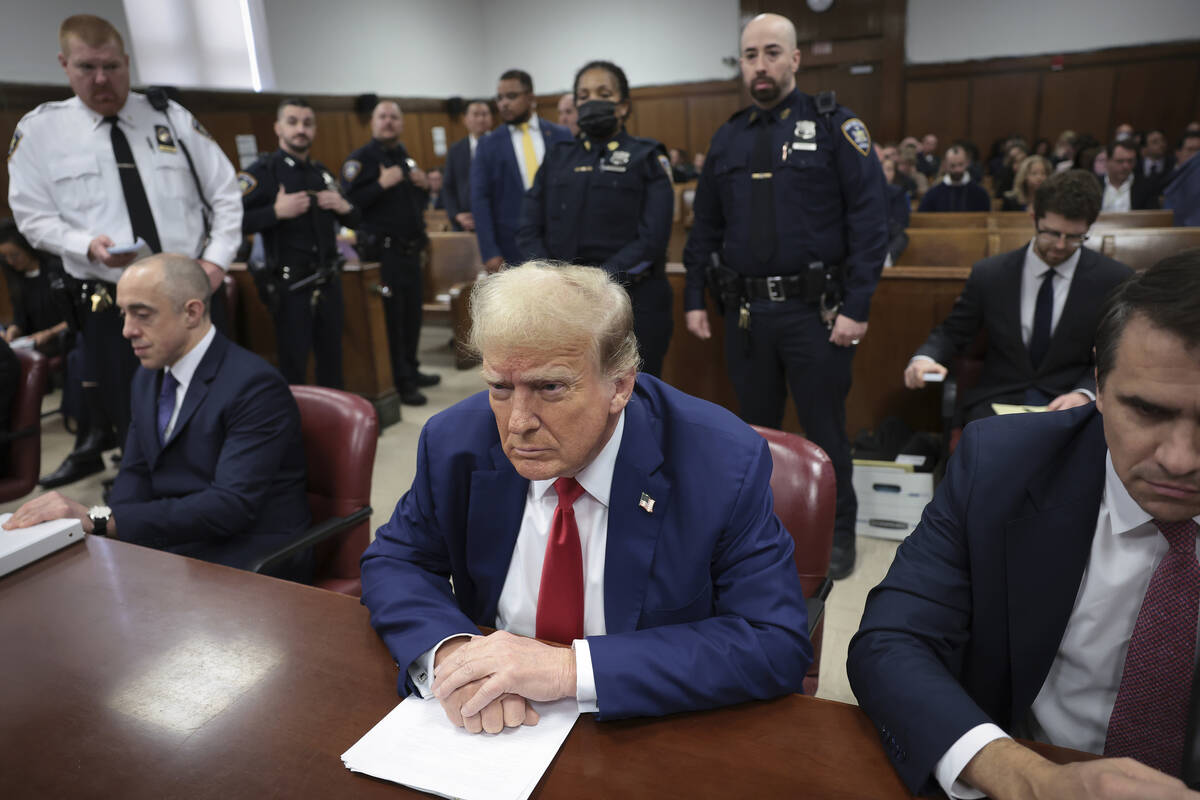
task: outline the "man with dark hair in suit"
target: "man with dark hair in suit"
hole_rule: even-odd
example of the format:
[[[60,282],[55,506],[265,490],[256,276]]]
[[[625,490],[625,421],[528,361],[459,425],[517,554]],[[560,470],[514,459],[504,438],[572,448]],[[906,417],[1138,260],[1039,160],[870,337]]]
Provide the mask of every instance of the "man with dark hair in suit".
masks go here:
[[[1197,638],[1200,579],[1197,544],[1200,516],[1200,251],[1194,250],[1165,259],[1119,286],[1105,303],[1095,335],[1097,403],[1062,412],[995,417],[969,425],[943,480],[915,531],[901,545],[887,575],[868,597],[860,629],[849,646],[848,677],[861,706],[876,724],[890,760],[909,789],[924,796],[935,782],[955,798],[1200,798],[1171,775],[1196,780],[1200,759],[1195,729],[1187,741]],[[1098,760],[1058,766],[1010,738],[1009,734],[1107,756]]]
[[[1159,207],[1158,197],[1160,181],[1135,170],[1138,151],[1133,139],[1123,139],[1110,143],[1107,147],[1106,175],[1102,177],[1096,176],[1103,189],[1102,211],[1111,212],[1154,209]]]
[[[774,514],[769,484],[773,461],[763,439],[731,413],[637,372],[638,350],[629,295],[608,273],[591,267],[532,262],[477,282],[471,298],[473,350],[481,354],[488,389],[431,418],[421,435],[415,480],[362,558],[363,599],[376,629],[400,666],[399,691],[438,697],[450,721],[475,733],[534,723],[538,717],[526,702],[575,697],[581,709],[607,719],[695,710],[798,691],[812,656],[791,538]],[[572,646],[550,647],[528,636]],[[499,629],[478,637],[480,625]]]
[[[571,139],[569,130],[537,117],[532,79],[526,71],[514,69],[501,74],[497,91],[497,104],[501,118],[505,124],[481,140],[471,164],[471,205],[480,252],[487,270],[494,273],[503,263],[518,264],[522,259],[515,239],[524,193],[529,189],[546,153],[553,142]]]
[[[4,526],[10,529],[66,517],[80,518],[84,531],[243,569],[300,536],[309,525],[304,452],[297,405],[281,375],[263,360],[229,341],[212,326],[208,308],[209,284],[205,272],[194,260],[178,254],[159,254],[127,267],[118,284],[116,302],[124,317],[123,333],[140,364],[132,385],[132,418],[121,464],[110,498],[110,507],[86,507],[53,491],[25,503]],[[287,577],[304,577],[310,568],[308,552],[282,570]]]
[[[1076,170],[1052,175],[1036,191],[1032,212],[1036,234],[1027,246],[977,262],[948,317],[931,334],[910,361],[903,376],[908,389],[922,388],[927,374],[945,375],[952,356],[966,352],[982,331],[988,338],[983,370],[978,385],[964,394],[962,406],[968,421],[993,414],[992,403],[1048,405],[1052,411],[1090,403],[1095,398],[1091,344],[1102,301],[1109,291],[1131,273],[1128,267],[1081,246],[1099,212],[1099,190],[1092,175]]]
[[[443,199],[446,211],[454,230],[474,232],[475,228],[474,218],[471,212],[470,167],[480,138],[490,131],[492,126],[492,113],[489,104],[482,100],[473,100],[468,105],[463,117],[464,123],[468,131],[468,136],[451,145],[447,154],[444,180]]]

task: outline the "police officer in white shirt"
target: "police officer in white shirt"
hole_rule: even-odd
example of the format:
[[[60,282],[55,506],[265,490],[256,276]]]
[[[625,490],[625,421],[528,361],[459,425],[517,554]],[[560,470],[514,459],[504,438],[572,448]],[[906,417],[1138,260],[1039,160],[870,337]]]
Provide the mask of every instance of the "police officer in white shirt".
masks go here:
[[[152,252],[181,252],[197,258],[216,290],[240,242],[242,207],[232,164],[200,123],[178,103],[168,102],[159,111],[144,94],[130,92],[129,59],[118,31],[107,21],[89,14],[66,18],[59,30],[60,60],[75,96],[68,100],[45,103],[26,115],[17,126],[9,151],[9,202],[20,229],[33,246],[61,256],[77,302],[81,304],[84,339],[84,386],[90,388],[89,413],[107,415],[122,442],[129,422],[129,383],[138,363],[121,335],[121,320],[113,302],[116,282],[128,264]],[[42,485],[59,486],[103,469],[100,451],[112,442],[104,424],[94,424],[88,437]]]

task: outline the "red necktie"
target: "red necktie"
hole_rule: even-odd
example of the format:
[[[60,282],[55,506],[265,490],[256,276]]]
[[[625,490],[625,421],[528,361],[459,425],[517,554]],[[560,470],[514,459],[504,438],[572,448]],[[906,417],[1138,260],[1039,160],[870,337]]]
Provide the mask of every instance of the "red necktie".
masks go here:
[[[584,493],[582,486],[573,478],[560,478],[553,484],[559,500],[553,519],[544,557],[536,617],[536,638],[567,644],[583,637],[584,607],[583,566],[580,540],[573,507],[574,502]]]
[[[1169,549],[1153,573],[1130,640],[1120,686],[1109,722],[1104,756],[1129,757],[1174,776],[1180,775],[1196,645],[1198,602],[1200,598],[1200,567],[1195,554],[1197,527],[1196,521],[1154,522],[1169,544]]]

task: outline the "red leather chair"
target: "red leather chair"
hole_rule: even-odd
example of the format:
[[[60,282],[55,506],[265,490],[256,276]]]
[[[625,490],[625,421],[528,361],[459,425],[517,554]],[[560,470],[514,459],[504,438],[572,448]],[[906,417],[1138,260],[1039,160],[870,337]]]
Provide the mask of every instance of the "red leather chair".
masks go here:
[[[792,536],[795,544],[794,557],[805,595],[808,600],[809,632],[814,654],[813,663],[804,681],[805,694],[815,694],[818,684],[823,622],[824,602],[833,586],[828,574],[832,548],[836,503],[836,481],[832,462],[821,448],[799,435],[762,427],[752,426],[768,443],[773,463],[771,482],[775,512]]]
[[[49,371],[49,360],[33,349],[14,350],[21,365],[20,383],[13,403],[10,431],[0,433],[0,446],[9,446],[8,470],[0,476],[0,502],[6,502],[20,498],[31,492],[37,484],[40,468],[41,446],[41,406],[47,383]]]
[[[280,562],[308,547],[314,547],[314,586],[354,596],[361,596],[360,559],[370,540],[371,484],[379,427],[375,408],[362,397],[342,391],[313,386],[293,385],[291,389],[299,407],[307,467],[307,489],[312,526],[299,540],[263,559],[252,571],[261,572],[270,564]]]

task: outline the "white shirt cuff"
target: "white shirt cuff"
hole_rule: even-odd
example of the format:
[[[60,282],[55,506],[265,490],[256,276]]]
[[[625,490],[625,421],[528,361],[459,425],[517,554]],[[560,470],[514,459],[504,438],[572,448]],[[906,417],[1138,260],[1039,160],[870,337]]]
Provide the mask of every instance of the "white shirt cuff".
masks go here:
[[[930,357],[925,355],[914,355],[908,363],[910,365],[918,361],[926,361],[932,364],[937,364],[938,362]]]
[[[447,641],[465,636],[469,638],[471,634],[455,634],[445,638],[416,658],[408,668],[408,674],[422,699],[430,699],[434,697],[431,687],[434,680],[434,667],[437,650]]]
[[[580,713],[593,713],[598,711],[598,702],[589,644],[586,639],[576,639],[572,644],[576,662],[576,697]]]
[[[1077,388],[1071,391],[1085,395],[1091,402],[1095,402],[1096,398],[1094,393],[1087,389]]]
[[[961,773],[971,759],[990,742],[1003,738],[1011,738],[998,726],[992,723],[984,723],[974,727],[961,736],[936,763],[934,773],[935,779],[948,796],[956,800],[974,800],[987,796],[959,779]]]

